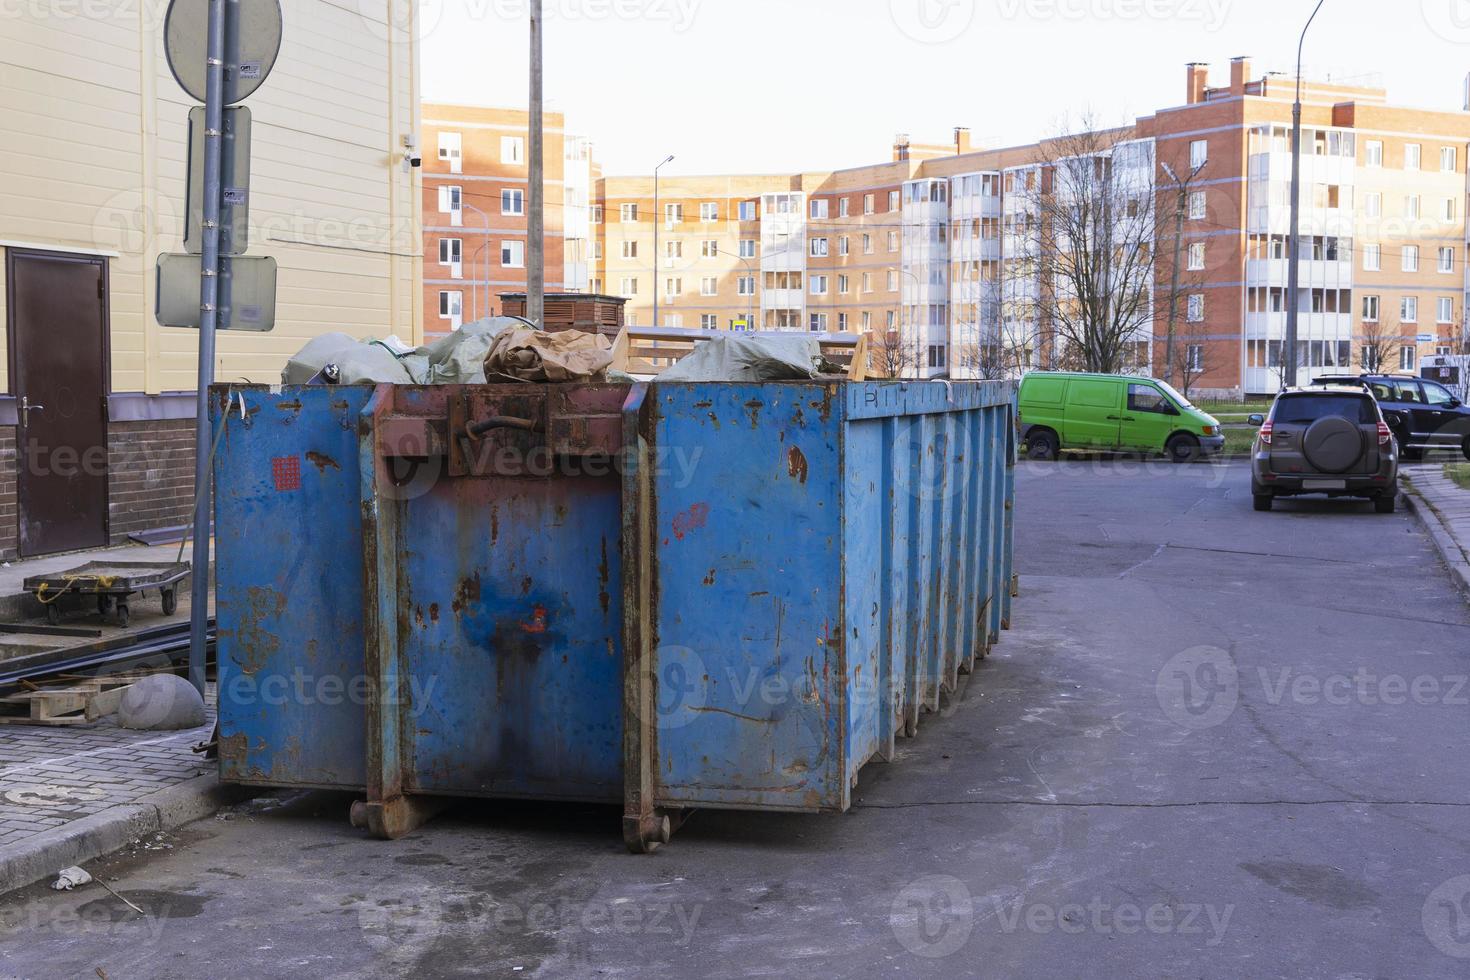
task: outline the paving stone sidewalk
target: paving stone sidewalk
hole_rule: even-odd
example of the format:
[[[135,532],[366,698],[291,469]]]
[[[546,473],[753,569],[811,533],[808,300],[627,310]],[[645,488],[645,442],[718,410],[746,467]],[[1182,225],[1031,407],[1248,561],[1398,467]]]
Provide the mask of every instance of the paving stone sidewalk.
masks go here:
[[[199,728],[176,732],[144,732],[125,730],[106,720],[87,725],[59,727],[0,725],[0,853],[24,845],[28,838],[127,803],[215,770],[213,764],[191,750],[193,746],[209,740],[214,720],[212,696],[207,708],[207,724]]]
[[[1424,522],[1436,546],[1462,591],[1470,598],[1470,490],[1462,489],[1446,476],[1441,463],[1431,463],[1406,468],[1401,475],[1411,505]]]

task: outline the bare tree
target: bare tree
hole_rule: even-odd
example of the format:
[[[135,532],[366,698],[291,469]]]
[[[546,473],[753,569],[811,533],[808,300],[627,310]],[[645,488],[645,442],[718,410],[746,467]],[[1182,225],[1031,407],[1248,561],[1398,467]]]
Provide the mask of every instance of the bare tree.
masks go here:
[[[1176,340],[1180,318],[1180,300],[1189,288],[1197,284],[1199,276],[1186,276],[1183,255],[1183,226],[1188,211],[1191,188],[1206,163],[1201,162],[1182,176],[1168,163],[1164,161],[1162,168],[1174,183],[1173,244],[1169,287],[1164,293],[1166,332],[1163,380],[1172,384],[1178,359]],[[1187,381],[1184,394],[1189,394]]]
[[[961,370],[961,377],[982,380],[1002,380],[1012,376],[1012,368],[1001,344],[993,342],[984,342],[977,344],[964,344],[959,347],[957,365]]]
[[[913,348],[905,342],[901,330],[876,330],[871,333],[868,350],[871,370],[881,377],[891,379],[903,378],[917,364]]]
[[[1153,151],[1150,143],[1132,140],[1130,130],[1100,130],[1085,119],[1079,128],[1042,143],[1039,160],[1042,178],[1026,189],[1030,253],[1038,258],[1037,321],[1050,335],[1050,358],[1058,364],[1098,373],[1119,373],[1135,355],[1137,342],[1151,336],[1155,244],[1157,233]]]
[[[1359,349],[1357,353],[1357,365],[1363,372],[1372,373],[1383,371],[1392,363],[1392,356],[1399,339],[1400,329],[1398,323],[1385,319],[1363,323],[1359,341]]]
[[[1203,322],[1188,322],[1180,333],[1174,351],[1174,358],[1171,374],[1177,381],[1183,394],[1188,398],[1193,396],[1192,390],[1202,376],[1210,370],[1209,346],[1205,341],[1206,330]]]

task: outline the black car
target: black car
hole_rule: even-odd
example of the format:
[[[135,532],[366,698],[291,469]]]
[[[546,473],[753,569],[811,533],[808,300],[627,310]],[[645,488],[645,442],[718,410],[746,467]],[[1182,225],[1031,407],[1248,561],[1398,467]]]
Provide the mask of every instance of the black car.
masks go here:
[[[1311,383],[1315,386],[1361,385],[1373,394],[1400,447],[1401,455],[1406,459],[1419,459],[1427,449],[1457,450],[1470,460],[1470,406],[1466,406],[1457,395],[1438,383],[1406,375],[1380,374],[1332,375],[1317,378]]]

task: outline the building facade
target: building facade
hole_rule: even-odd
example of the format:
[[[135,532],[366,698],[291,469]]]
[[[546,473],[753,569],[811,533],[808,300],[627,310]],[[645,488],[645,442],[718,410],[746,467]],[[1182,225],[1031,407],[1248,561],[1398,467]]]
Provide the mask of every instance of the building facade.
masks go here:
[[[865,332],[896,348],[903,375],[972,377],[1057,365],[1066,358],[1046,320],[1059,285],[1038,226],[1058,161],[1056,141],[999,149],[975,149],[961,128],[950,145],[917,145],[900,135],[886,163],[838,171],[781,175],[663,178],[655,204],[652,178],[607,177],[596,184],[591,288],[627,298],[629,323],[659,323],[686,327]],[[1150,313],[1138,323],[1130,367],[1162,375],[1173,308],[1173,377],[1196,393],[1228,397],[1274,391],[1283,381],[1293,79],[1253,75],[1248,58],[1231,62],[1229,84],[1211,88],[1208,66],[1189,65],[1184,103],[1138,119],[1096,154],[1141,201],[1152,201],[1154,234],[1144,285]],[[1298,382],[1331,370],[1374,368],[1413,371],[1426,355],[1461,351],[1465,345],[1467,152],[1470,147],[1470,113],[1391,107],[1381,86],[1305,81]]]
[[[501,294],[527,290],[528,177],[529,120],[527,111],[430,103],[423,105],[423,237],[425,269],[422,304],[426,334],[440,335],[501,311]],[[547,291],[574,292],[588,289],[594,265],[592,222],[594,181],[598,176],[589,139],[567,134],[561,113],[544,113],[545,279]]]
[[[197,330],[160,327],[154,317],[158,255],[183,250],[189,98],[172,79],[165,58],[161,8],[150,4],[84,6],[40,3],[16,8],[0,35],[0,250],[0,313],[5,321],[4,396],[0,396],[0,557],[58,552],[117,542],[136,531],[185,524],[192,512]],[[273,332],[224,331],[218,337],[215,378],[277,383],[286,359],[312,337],[327,331],[416,341],[421,335],[417,156],[418,112],[416,5],[409,0],[371,0],[346,6],[321,0],[286,0],[283,42],[271,76],[245,104],[253,116],[248,253],[273,256],[279,265],[276,318]]]

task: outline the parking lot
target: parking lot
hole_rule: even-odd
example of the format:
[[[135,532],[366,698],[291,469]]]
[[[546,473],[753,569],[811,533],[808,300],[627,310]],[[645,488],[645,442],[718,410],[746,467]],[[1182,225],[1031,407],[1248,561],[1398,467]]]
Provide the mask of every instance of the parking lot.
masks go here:
[[[1014,628],[939,718],[928,718],[894,763],[865,768],[850,815],[821,817],[699,812],[654,856],[626,855],[612,808],[465,803],[400,842],[371,841],[347,825],[348,797],[318,792],[243,808],[92,868],[146,912],[140,916],[95,886],[70,895],[33,887],[0,904],[0,974],[128,977],[433,975],[440,976],[779,976],[805,969],[862,976],[1060,975],[1223,976],[1463,976],[1470,936],[1462,922],[1470,889],[1470,769],[1464,762],[1470,719],[1470,614],[1411,515],[1375,515],[1367,502],[1286,500],[1272,513],[1252,512],[1246,463],[1189,466],[1094,460],[1020,464],[1016,551],[1021,578]]]

